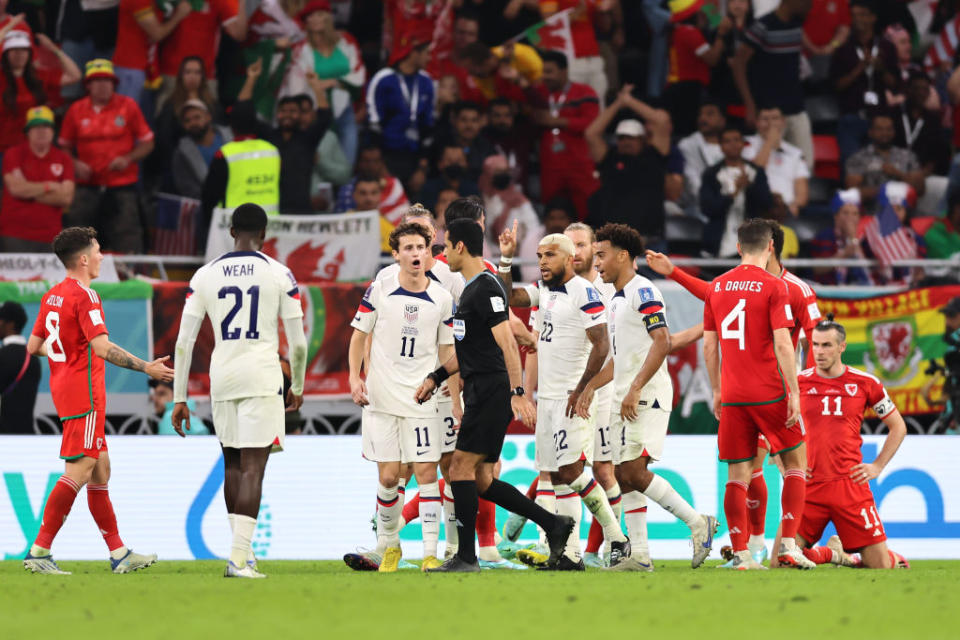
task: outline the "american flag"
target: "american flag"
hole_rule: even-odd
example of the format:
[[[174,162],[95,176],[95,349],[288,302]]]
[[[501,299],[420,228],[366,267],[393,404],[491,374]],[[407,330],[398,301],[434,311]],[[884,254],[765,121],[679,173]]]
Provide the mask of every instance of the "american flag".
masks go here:
[[[199,200],[161,193],[156,196],[156,211],[155,226],[152,231],[153,243],[152,251],[154,255],[194,255],[196,251],[196,226],[201,204]]]
[[[939,67],[945,63],[951,63],[957,50],[960,38],[958,32],[960,25],[960,16],[958,16],[943,27],[939,35],[924,57],[923,64],[924,68],[928,73],[932,73]]]
[[[901,223],[891,204],[885,202],[876,217],[866,226],[865,235],[872,252],[883,265],[887,266],[895,260],[914,259],[918,257],[918,246],[912,231]]]

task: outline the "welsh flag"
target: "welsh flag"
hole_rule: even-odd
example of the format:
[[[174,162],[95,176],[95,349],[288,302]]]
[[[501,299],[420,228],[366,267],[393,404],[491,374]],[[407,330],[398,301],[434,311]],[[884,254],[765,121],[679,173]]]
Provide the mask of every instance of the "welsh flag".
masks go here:
[[[510,41],[515,42],[525,38],[533,46],[539,49],[562,51],[570,61],[574,57],[573,42],[570,20],[571,8],[551,15],[548,19],[532,26]]]

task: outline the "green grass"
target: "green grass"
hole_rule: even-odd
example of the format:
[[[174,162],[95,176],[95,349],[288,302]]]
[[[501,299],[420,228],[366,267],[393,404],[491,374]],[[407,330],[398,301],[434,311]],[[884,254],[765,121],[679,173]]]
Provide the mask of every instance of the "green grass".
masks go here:
[[[699,637],[707,640],[769,638],[935,639],[959,637],[953,616],[960,574],[960,561],[918,561],[910,571],[867,571],[822,566],[810,573],[786,570],[738,573],[714,570],[716,559],[694,572],[686,562],[660,562],[655,574],[604,574],[593,569],[585,574],[488,571],[479,575],[443,576],[404,571],[391,575],[352,572],[339,562],[265,561],[260,566],[270,577],[264,581],[223,580],[221,561],[162,562],[138,574],[112,576],[106,562],[60,562],[73,576],[29,576],[18,561],[0,562],[0,635],[4,640],[104,638],[228,638],[260,638],[271,640],[346,638],[483,638],[491,640],[604,638],[649,638],[659,640]]]

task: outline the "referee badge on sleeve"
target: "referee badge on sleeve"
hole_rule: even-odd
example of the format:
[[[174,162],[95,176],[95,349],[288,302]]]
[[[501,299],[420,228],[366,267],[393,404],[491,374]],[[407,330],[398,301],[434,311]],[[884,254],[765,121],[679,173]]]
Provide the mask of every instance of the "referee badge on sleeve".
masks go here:
[[[459,319],[453,318],[453,335],[458,341],[463,339],[465,336],[465,322],[463,319]]]

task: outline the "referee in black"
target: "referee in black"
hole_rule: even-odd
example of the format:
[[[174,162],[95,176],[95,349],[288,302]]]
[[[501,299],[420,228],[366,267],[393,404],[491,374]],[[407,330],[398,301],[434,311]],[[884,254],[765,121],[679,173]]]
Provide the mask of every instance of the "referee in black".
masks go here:
[[[459,372],[463,381],[464,412],[449,472],[459,535],[458,553],[438,568],[427,571],[444,572],[479,572],[474,540],[479,496],[534,522],[546,532],[550,548],[549,568],[555,567],[574,525],[573,518],[550,513],[522,494],[513,486],[494,477],[494,465],[499,459],[508,426],[514,414],[530,427],[535,423],[536,413],[522,386],[519,352],[509,325],[506,295],[498,279],[486,269],[483,260],[483,230],[474,220],[459,219],[450,223],[446,231],[445,254],[451,271],[460,272],[467,282],[454,316],[455,356],[429,375],[416,392],[416,398],[420,403],[429,398],[449,375]],[[449,206],[455,210],[461,201],[456,201]]]

